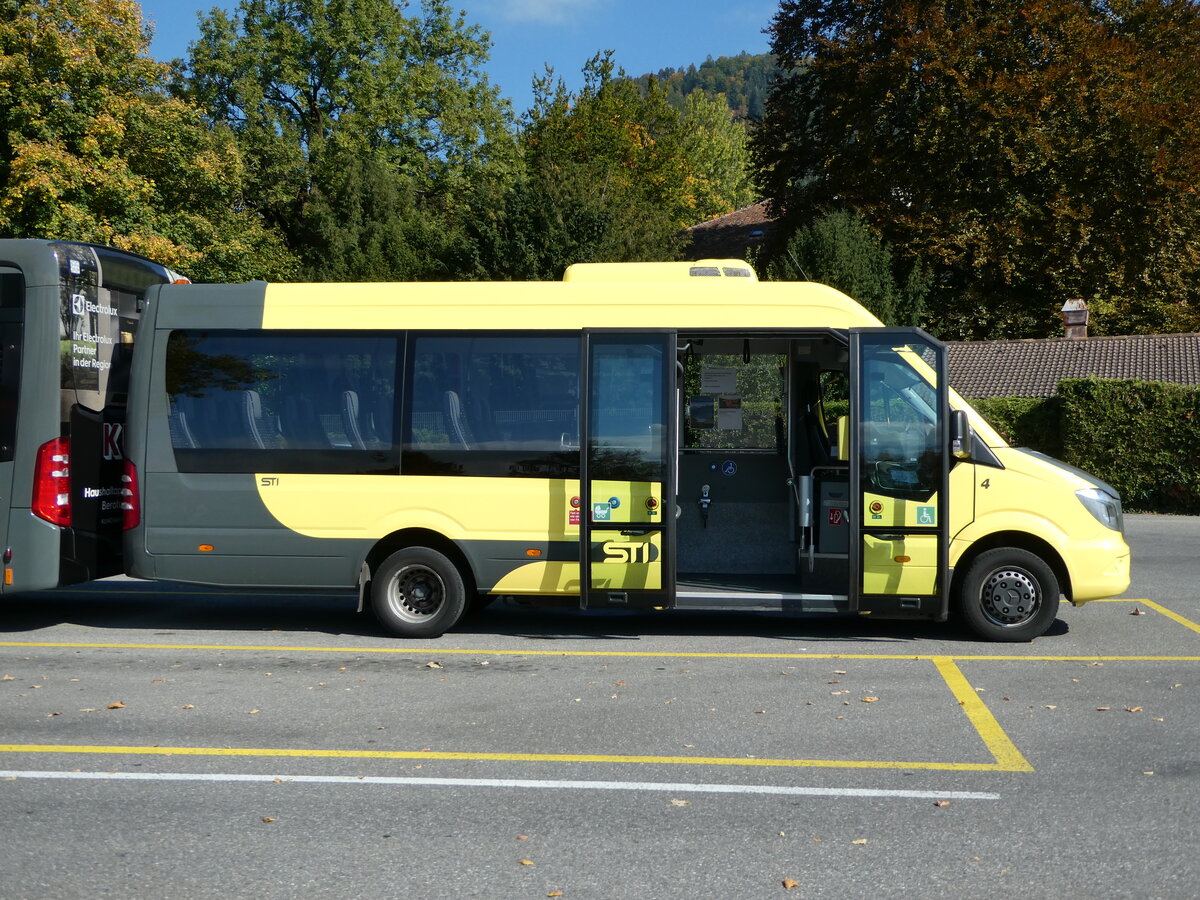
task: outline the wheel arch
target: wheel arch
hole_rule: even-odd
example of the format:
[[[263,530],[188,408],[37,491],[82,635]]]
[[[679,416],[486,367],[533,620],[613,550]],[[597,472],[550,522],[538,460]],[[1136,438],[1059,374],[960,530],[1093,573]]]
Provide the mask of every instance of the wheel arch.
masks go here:
[[[409,547],[425,547],[440,552],[450,560],[459,571],[468,597],[473,596],[477,591],[475,574],[468,558],[456,542],[435,531],[422,528],[407,528],[388,534],[376,542],[366,556],[364,563],[372,579],[383,561],[396,551]],[[362,593],[364,597],[369,591],[369,580]]]
[[[950,595],[956,599],[961,589],[961,581],[974,559],[983,553],[998,548],[1013,548],[1025,550],[1041,558],[1052,570],[1058,582],[1060,591],[1069,601],[1072,595],[1072,591],[1069,571],[1063,558],[1054,546],[1047,541],[1027,532],[1011,530],[991,533],[978,539],[965,549],[955,565]]]

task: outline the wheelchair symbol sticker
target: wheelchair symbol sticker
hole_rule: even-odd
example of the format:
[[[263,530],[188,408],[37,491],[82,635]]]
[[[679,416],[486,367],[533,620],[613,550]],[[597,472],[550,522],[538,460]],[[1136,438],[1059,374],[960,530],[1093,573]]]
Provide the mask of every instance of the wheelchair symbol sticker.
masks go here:
[[[736,462],[732,460],[725,460],[721,465],[721,471],[724,476],[729,477],[735,475],[738,469]]]
[[[916,509],[918,525],[927,525],[932,526],[936,524],[936,507],[930,506],[918,506]]]

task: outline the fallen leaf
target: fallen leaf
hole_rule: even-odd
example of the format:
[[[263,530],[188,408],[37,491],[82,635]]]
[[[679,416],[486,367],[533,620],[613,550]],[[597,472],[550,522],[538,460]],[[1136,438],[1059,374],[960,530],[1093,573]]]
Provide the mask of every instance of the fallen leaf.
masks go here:
[[[1112,708],[1107,706],[1106,706],[1096,707],[1096,711],[1108,711]]]
[[[163,679],[154,679],[150,682],[153,684],[158,684],[165,683]]]
[[[10,675],[6,674],[0,677],[0,681],[10,681],[15,680],[15,676]]]
[[[782,881],[782,885],[786,890],[790,890],[794,888],[799,887],[799,882],[798,882],[791,878],[786,878]]]
[[[673,799],[670,801],[672,806],[679,807],[683,807],[690,806],[690,801],[685,800],[681,799]]]
[[[190,710],[196,708],[191,704],[187,704],[182,706],[179,708],[185,710]]]
[[[945,800],[938,800],[940,801],[935,801],[934,805],[938,807],[945,807],[950,805],[951,801]]]
[[[519,864],[523,866],[534,866],[535,864],[533,861],[526,859],[519,860]]]
[[[1131,613],[1130,611],[1130,615],[1137,616],[1142,616],[1146,613],[1139,608],[1135,607]]]
[[[1051,710],[1057,709],[1057,705],[1045,705],[1043,708]]]
[[[274,823],[277,820],[273,817],[263,817],[261,821],[266,824]]]
[[[875,696],[868,696],[861,698],[861,701],[865,703],[871,703],[876,702],[880,699]]]
[[[847,674],[846,670],[834,670],[832,674],[841,675]]]
[[[547,894],[547,897],[559,897],[563,896],[563,892],[558,890],[552,891]]]
[[[852,844],[857,845],[866,845],[869,841],[866,839],[857,839],[852,841]]]
[[[246,713],[251,715],[259,713],[261,710],[256,708],[254,709],[250,710]]]
[[[426,668],[436,669],[440,669],[445,668],[439,662],[435,661],[431,661],[425,664]]]
[[[107,709],[114,709],[125,708],[125,705],[123,701],[116,701],[107,705]]]
[[[528,836],[526,835],[520,834],[522,835],[517,835],[517,840],[522,841],[528,840]]]
[[[760,709],[754,710],[755,715],[756,714],[764,714],[766,710]]]
[[[52,712],[47,714],[47,717],[53,717],[62,715],[62,713],[60,712]]]
[[[1139,712],[1143,711],[1143,707],[1139,706],[1135,706],[1131,707],[1126,707],[1125,710],[1130,713]]]

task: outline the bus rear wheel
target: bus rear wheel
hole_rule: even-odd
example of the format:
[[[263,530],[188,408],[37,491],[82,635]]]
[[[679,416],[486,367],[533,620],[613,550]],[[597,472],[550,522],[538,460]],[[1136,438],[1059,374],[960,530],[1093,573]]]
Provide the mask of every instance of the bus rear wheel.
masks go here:
[[[387,557],[374,574],[371,584],[371,603],[376,617],[389,632],[399,637],[422,638],[439,637],[459,621],[466,607],[466,595],[462,576],[452,562],[438,551],[424,547],[410,547],[398,551]]]
[[[983,553],[970,563],[962,579],[958,602],[963,618],[974,633],[985,640],[1001,642],[1027,642],[1045,633],[1054,621],[1059,605],[1060,587],[1053,570],[1039,557],[1028,551],[1015,548],[997,548]]]

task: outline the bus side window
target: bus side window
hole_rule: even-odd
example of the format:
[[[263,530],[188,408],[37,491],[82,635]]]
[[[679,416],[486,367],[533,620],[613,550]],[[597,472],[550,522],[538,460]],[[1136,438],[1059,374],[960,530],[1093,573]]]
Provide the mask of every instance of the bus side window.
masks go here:
[[[578,416],[579,340],[576,336],[524,335],[499,336],[417,335],[413,337],[407,397],[408,417],[402,462],[404,474],[440,474],[533,477],[546,476],[571,477],[578,469]]]
[[[398,336],[349,333],[227,332],[173,332],[168,341],[167,384],[170,406],[169,429],[179,471],[384,473],[395,470],[392,425],[398,355]]]

